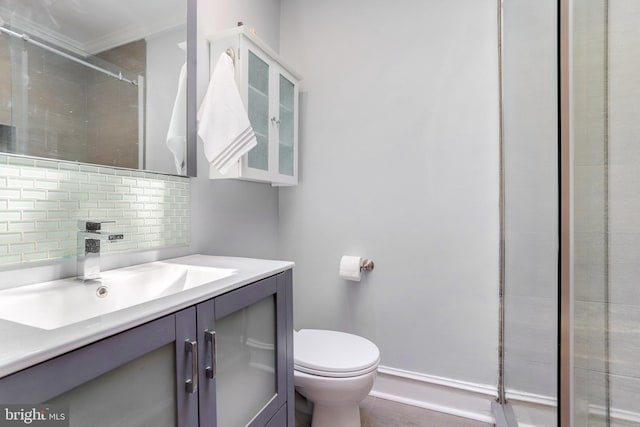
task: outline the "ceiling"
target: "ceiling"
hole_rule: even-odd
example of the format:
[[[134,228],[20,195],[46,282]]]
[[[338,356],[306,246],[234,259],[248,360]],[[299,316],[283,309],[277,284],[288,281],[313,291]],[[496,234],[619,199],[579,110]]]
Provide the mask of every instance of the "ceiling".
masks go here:
[[[4,24],[54,43],[69,50],[80,51],[93,54],[134,40],[138,40],[148,36],[186,23],[186,0],[0,0],[0,17]]]

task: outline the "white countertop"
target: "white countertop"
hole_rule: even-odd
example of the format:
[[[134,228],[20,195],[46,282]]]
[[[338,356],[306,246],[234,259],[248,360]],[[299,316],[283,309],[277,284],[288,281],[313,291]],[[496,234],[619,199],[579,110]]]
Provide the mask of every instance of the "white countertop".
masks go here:
[[[46,330],[4,320],[0,320],[0,378],[67,352],[150,321],[175,312],[203,301],[292,268],[293,262],[245,258],[197,255],[183,257],[160,261],[193,266],[201,266],[234,269],[234,274],[209,283],[110,313],[51,330]]]

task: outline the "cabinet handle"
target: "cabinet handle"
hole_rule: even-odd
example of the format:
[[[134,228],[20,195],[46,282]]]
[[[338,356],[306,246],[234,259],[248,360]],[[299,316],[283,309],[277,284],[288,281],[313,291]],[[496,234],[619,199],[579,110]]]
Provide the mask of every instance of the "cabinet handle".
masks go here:
[[[192,358],[192,367],[191,378],[186,380],[186,391],[192,394],[197,392],[198,388],[198,352],[197,341],[190,341],[188,338],[185,343],[185,350],[188,354],[190,351]]]
[[[210,343],[210,351],[211,353],[210,366],[207,366],[205,370],[207,378],[213,379],[216,375],[217,366],[216,365],[217,341],[216,338],[215,331],[206,330],[204,331],[205,337],[205,341]]]
[[[275,116],[271,118],[272,125],[276,125],[278,128],[280,124],[280,119],[279,121]]]

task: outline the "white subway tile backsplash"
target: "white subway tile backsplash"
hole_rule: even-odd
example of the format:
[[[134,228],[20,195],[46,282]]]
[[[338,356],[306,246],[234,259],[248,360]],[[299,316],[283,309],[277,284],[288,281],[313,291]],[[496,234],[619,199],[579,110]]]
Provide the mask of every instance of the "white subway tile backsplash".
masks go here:
[[[46,175],[48,179],[58,180],[63,181],[68,181],[69,179],[69,175],[70,175],[68,171],[64,171],[54,170],[49,169],[47,170],[46,171]]]
[[[76,252],[77,219],[116,220],[110,229],[125,234],[125,240],[103,246],[103,251],[107,252],[187,245],[190,237],[190,179],[143,172],[19,157],[0,154],[0,264],[4,265],[74,256]]]
[[[47,219],[47,212],[45,211],[28,210],[24,210],[22,213],[22,219],[25,220],[43,219]],[[1,213],[0,216],[1,218]]]
[[[64,249],[65,248],[72,249],[77,247],[77,240],[73,238],[68,239],[64,240],[63,240],[59,242],[60,248]]]
[[[79,171],[79,165],[72,163],[60,163],[59,166],[59,170],[74,171]]]
[[[35,222],[33,221],[19,221],[15,222],[9,222],[8,225],[8,232],[15,232],[19,231],[23,232],[30,231],[34,231],[35,229]]]
[[[65,201],[67,200],[62,200],[58,203],[58,207],[63,210],[77,210],[79,207],[79,203],[77,200],[73,200]]]
[[[85,165],[79,165],[79,170],[81,171],[93,173],[99,173],[99,169],[97,166]]]
[[[8,164],[20,166],[31,166],[31,167],[35,166],[35,159],[24,157],[18,157],[4,156],[3,159],[0,159],[0,164]]]
[[[6,188],[6,183],[4,187],[0,187],[0,198],[5,199],[9,199],[9,200],[13,199],[15,200],[20,199],[21,195],[21,194],[20,190],[10,189]]]
[[[106,177],[102,175],[94,174],[90,174],[89,179],[90,182],[99,183],[105,183],[106,181]]]
[[[46,195],[47,200],[69,200],[70,195],[69,192],[57,191],[48,190],[47,193],[47,197]]]
[[[18,210],[29,210],[34,209],[35,205],[35,201],[15,200],[8,200],[5,209]]]
[[[8,177],[7,180],[7,187],[10,188],[19,188],[17,189],[26,188],[34,188],[34,179]]]
[[[113,184],[117,185],[122,184],[122,178],[118,176],[107,176],[106,179],[106,183],[109,184]]]
[[[36,250],[41,251],[47,251],[59,249],[59,242],[57,241],[38,241],[40,242],[36,242]]]
[[[51,231],[47,232],[47,240],[60,240],[61,242],[71,237],[71,233],[68,231]]]
[[[60,229],[60,222],[58,221],[52,220],[48,220],[46,221],[36,221],[36,229],[39,230],[47,231],[52,230],[56,230]]]
[[[0,221],[19,221],[22,219],[21,216],[21,212],[19,211],[0,211]]]
[[[39,179],[35,181],[35,188],[41,189],[54,190],[58,190],[59,188],[59,183],[56,181]]]
[[[35,166],[39,168],[50,169],[59,169],[59,162],[47,160],[37,159],[35,161]]]
[[[69,218],[71,214],[71,211],[67,210],[51,210],[47,211],[47,219],[60,219]]]
[[[47,210],[52,209],[57,209],[59,206],[59,202],[57,201],[39,200],[37,200],[33,203],[35,203],[35,208],[38,209],[43,209]]]
[[[21,256],[19,255],[8,255],[6,256],[0,256],[0,265],[16,264],[21,262]]]
[[[25,242],[34,242],[45,241],[47,237],[47,236],[46,232],[42,231],[39,231],[35,232],[27,232],[23,233],[22,237],[22,241]]]
[[[27,253],[23,254],[23,258],[24,262],[29,262],[33,261],[46,260],[48,257],[48,252],[44,251],[42,252],[35,252]]]
[[[0,176],[16,176],[14,177],[20,176],[20,168],[15,166],[11,166],[0,164]]]
[[[69,172],[69,179],[71,182],[75,182],[82,184],[89,180],[89,175],[88,173],[80,172]]]
[[[21,197],[23,199],[46,200],[48,200],[47,197],[47,192],[43,190],[31,190],[23,189],[21,195],[22,196],[14,197],[18,199]]]
[[[9,250],[11,254],[16,254],[33,252],[35,249],[35,243],[16,243],[18,244],[14,244],[10,245],[10,250]]]
[[[61,190],[73,192],[74,191],[78,191],[79,189],[79,183],[75,182],[64,181],[60,181],[56,184],[58,184],[58,189]]]
[[[45,178],[46,174],[45,170],[38,169],[34,168],[21,168],[20,171],[21,176],[24,177],[41,178]]]

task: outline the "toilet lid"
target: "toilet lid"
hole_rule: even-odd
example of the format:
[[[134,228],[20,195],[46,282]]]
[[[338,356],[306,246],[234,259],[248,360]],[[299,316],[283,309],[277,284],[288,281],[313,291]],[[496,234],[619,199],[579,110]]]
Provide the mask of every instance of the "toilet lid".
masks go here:
[[[309,329],[303,329],[294,334],[294,361],[296,370],[311,374],[332,377],[347,377],[361,375],[375,370],[380,360],[380,355],[377,346],[370,341],[362,337],[337,331],[333,331]]]

